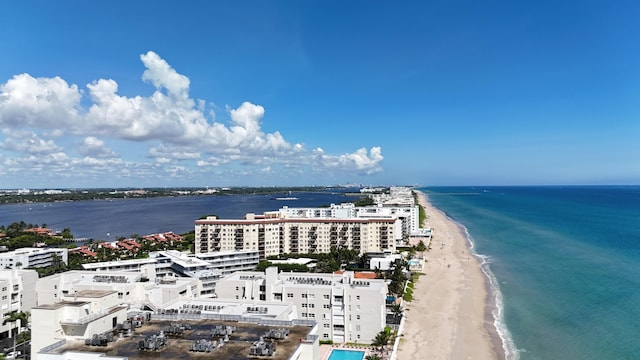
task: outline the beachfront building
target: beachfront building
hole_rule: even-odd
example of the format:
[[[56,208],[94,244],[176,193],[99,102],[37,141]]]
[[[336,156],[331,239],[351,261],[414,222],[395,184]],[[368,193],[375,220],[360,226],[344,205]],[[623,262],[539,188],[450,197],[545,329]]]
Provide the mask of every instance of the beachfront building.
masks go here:
[[[390,254],[369,254],[368,261],[370,270],[376,270],[384,271],[393,270],[395,264],[402,260],[403,256],[400,254]]]
[[[277,267],[268,267],[265,272],[239,272],[225,277],[218,283],[216,294],[218,299],[249,300],[259,305],[263,302],[281,302],[293,304],[298,311],[297,318],[318,321],[318,334],[321,340],[331,340],[336,343],[353,342],[370,343],[386,324],[385,302],[387,293],[387,285],[383,279],[359,279],[356,273],[348,271],[341,274],[297,273],[278,273]]]
[[[68,340],[82,340],[90,338],[95,334],[102,334],[115,329],[118,323],[122,323],[126,318],[127,306],[122,304],[117,290],[91,290],[87,289],[66,295],[56,302],[36,306],[31,311],[32,326],[31,345],[31,359],[39,360],[39,353],[44,349],[64,342]]]
[[[5,269],[10,269],[15,267],[30,268],[41,268],[55,265],[63,263],[68,264],[68,250],[65,248],[21,248],[16,250],[8,252],[0,253],[0,268]]]
[[[284,213],[276,211],[257,215],[249,213],[242,219],[233,220],[219,219],[215,216],[209,216],[195,221],[195,254],[225,251],[257,250],[261,260],[269,256],[290,253],[329,253],[332,247],[339,247],[357,250],[361,254],[373,251],[395,251],[396,239],[400,222],[399,218],[392,216],[381,216],[373,218],[290,218]]]
[[[395,230],[396,234],[401,236],[402,240],[407,240],[411,233],[419,230],[419,213],[418,206],[412,203],[410,206],[385,206],[381,205],[371,206],[356,206],[352,203],[345,203],[341,204],[331,204],[330,207],[319,207],[291,208],[286,206],[278,210],[281,213],[288,218],[312,218],[316,219],[337,218],[359,218],[394,217],[398,218],[400,222]]]
[[[407,187],[390,187],[388,193],[376,194],[371,194],[370,196],[375,203],[382,206],[386,207],[391,206],[413,206],[415,202],[411,188]]]

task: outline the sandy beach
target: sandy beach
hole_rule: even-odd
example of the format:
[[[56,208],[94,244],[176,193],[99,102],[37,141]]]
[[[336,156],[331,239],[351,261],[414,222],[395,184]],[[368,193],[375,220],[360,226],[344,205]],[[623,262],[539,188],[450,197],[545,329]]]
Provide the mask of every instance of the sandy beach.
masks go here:
[[[396,359],[505,359],[502,344],[494,326],[490,307],[487,302],[487,280],[481,269],[478,259],[470,254],[466,237],[458,226],[430,204],[423,193],[418,192],[420,204],[425,208],[428,219],[426,224],[434,230],[430,250],[425,252],[424,275],[420,277],[415,286],[412,303],[405,303],[406,320]]]

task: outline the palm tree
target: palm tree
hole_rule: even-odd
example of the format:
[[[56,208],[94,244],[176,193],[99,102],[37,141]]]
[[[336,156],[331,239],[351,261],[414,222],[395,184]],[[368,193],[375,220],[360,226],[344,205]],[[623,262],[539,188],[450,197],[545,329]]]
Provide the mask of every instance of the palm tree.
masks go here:
[[[28,319],[28,313],[20,311],[20,312],[13,311],[7,315],[9,316],[2,321],[4,326],[7,322],[11,322],[14,326],[17,321],[19,321],[17,328],[19,329],[23,323],[27,323]],[[18,334],[17,331],[14,334],[13,329],[9,332],[12,333],[13,341],[13,352],[15,355],[16,347],[16,339]],[[11,327],[15,329],[15,326]]]
[[[382,357],[377,354],[370,354],[365,357],[366,360],[382,360]]]
[[[400,304],[396,303],[395,303],[390,307],[394,318],[402,316],[403,314],[404,309],[403,308]]]
[[[380,347],[380,350],[383,351],[385,346],[388,345],[392,337],[391,328],[388,326],[386,326],[383,331],[379,332],[375,337],[372,343],[373,347]]]

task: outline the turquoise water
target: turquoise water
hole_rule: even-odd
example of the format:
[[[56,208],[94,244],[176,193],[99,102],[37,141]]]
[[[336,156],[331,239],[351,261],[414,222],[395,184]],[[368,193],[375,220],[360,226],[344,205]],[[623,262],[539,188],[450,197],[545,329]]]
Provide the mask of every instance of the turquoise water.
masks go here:
[[[361,360],[364,358],[364,354],[366,354],[362,351],[358,351],[346,350],[333,349],[329,357],[329,360]]]
[[[504,323],[516,350],[513,357],[524,359],[640,359],[640,186],[630,187],[527,187],[423,188],[432,203],[452,218],[466,227],[477,253],[486,257],[490,271],[496,279],[502,298]]]

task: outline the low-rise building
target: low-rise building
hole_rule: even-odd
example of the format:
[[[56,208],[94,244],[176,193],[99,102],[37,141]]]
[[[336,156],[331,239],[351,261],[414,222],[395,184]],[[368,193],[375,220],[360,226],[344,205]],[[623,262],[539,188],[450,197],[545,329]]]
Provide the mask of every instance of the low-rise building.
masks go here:
[[[117,291],[101,290],[84,290],[75,293],[71,296],[66,296],[58,302],[36,306],[31,310],[32,324],[31,347],[31,359],[37,360],[41,350],[62,340],[81,340],[89,338],[96,334],[103,334],[116,328],[117,324],[124,322],[126,317],[127,306],[122,304]]]
[[[158,278],[151,272],[117,272],[69,271],[38,279],[36,287],[38,305],[55,303],[73,296],[86,290],[114,291],[118,300],[129,305],[134,308],[148,308],[154,310],[168,302],[181,298],[194,298],[200,295],[201,284],[197,279],[177,277],[173,276]],[[33,318],[34,322],[38,319]]]
[[[151,252],[148,258],[123,260],[83,264],[83,269],[102,272],[107,271],[130,271],[148,273],[153,272],[155,277],[173,276],[195,278],[202,283],[200,297],[210,297],[214,295],[216,282],[224,275],[238,271],[253,270],[258,263],[258,251],[220,252],[194,255],[173,250],[162,251]]]
[[[0,268],[5,269],[9,269],[20,266],[23,268],[39,268],[68,263],[68,250],[65,248],[21,248],[8,252],[0,253]]]

